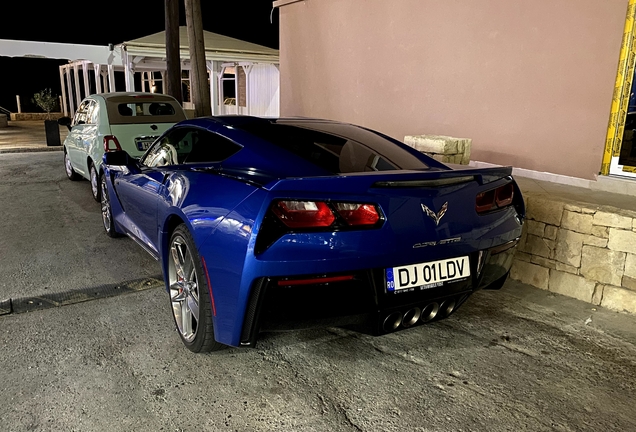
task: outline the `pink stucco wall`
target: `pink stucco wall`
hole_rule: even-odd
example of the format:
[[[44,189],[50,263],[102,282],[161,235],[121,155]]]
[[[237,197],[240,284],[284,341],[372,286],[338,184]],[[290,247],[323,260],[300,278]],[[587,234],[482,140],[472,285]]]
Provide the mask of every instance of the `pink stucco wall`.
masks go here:
[[[351,122],[373,128],[399,139],[412,134],[436,134],[473,138],[473,160],[592,179],[600,168],[628,0],[305,0],[280,7],[281,115],[314,116]]]

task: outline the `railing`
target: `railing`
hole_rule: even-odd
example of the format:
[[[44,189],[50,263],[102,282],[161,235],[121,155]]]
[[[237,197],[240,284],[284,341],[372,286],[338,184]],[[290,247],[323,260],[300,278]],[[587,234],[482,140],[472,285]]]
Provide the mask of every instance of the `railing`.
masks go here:
[[[1,113],[5,114],[10,118],[11,111],[8,110],[0,106],[0,113]]]

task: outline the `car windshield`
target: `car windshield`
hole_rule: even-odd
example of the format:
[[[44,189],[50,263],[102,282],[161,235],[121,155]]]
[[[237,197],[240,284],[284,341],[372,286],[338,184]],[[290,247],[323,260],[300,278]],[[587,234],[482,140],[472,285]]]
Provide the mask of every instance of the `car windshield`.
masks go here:
[[[121,124],[158,123],[175,123],[185,119],[185,115],[183,111],[176,101],[168,100],[157,100],[151,97],[118,97],[107,100],[107,106],[109,121],[112,125]]]
[[[370,131],[350,125],[325,122],[306,122],[294,120],[280,120],[276,122],[262,122],[246,123],[235,126],[307,160],[323,169],[336,174],[375,171],[386,171],[406,169],[428,169],[427,165],[413,154],[400,147],[390,140]]]

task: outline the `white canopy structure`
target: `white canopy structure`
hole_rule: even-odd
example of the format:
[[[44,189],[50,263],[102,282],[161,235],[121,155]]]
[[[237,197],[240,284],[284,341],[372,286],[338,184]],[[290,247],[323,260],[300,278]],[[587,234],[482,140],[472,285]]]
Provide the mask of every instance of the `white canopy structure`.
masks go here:
[[[60,58],[69,60],[68,64],[60,66],[60,79],[62,91],[62,109],[66,115],[73,115],[81,100],[88,94],[119,91],[156,91],[158,81],[164,81],[166,65],[165,31],[113,46],[100,46],[5,40],[0,40],[0,55],[13,57]],[[205,57],[210,80],[210,88],[213,114],[239,114],[265,116],[279,116],[279,89],[278,50],[210,32],[204,31]],[[180,49],[181,69],[186,72],[190,70],[189,43],[186,27],[180,27]],[[188,91],[184,96],[184,108],[191,109],[188,72],[183,80]],[[116,88],[114,72],[123,72],[125,77],[125,89]],[[141,75],[141,89],[135,87],[135,74]]]

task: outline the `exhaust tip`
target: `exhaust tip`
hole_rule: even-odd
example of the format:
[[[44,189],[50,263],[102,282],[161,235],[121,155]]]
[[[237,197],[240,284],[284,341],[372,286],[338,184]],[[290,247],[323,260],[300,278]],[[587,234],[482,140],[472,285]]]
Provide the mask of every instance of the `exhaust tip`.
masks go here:
[[[438,303],[433,302],[435,303],[431,303],[424,307],[421,314],[421,318],[422,322],[426,322],[430,321],[435,318],[439,310],[439,306]]]
[[[445,317],[449,316],[455,309],[456,305],[457,304],[455,299],[448,299],[441,303],[439,310],[439,314]]]
[[[390,332],[396,330],[402,323],[402,317],[403,319],[402,313],[398,312],[393,312],[385,318],[383,324],[383,328],[386,332]]]
[[[416,307],[409,310],[405,313],[402,319],[402,325],[406,328],[407,328],[417,323],[421,316],[421,309]]]

